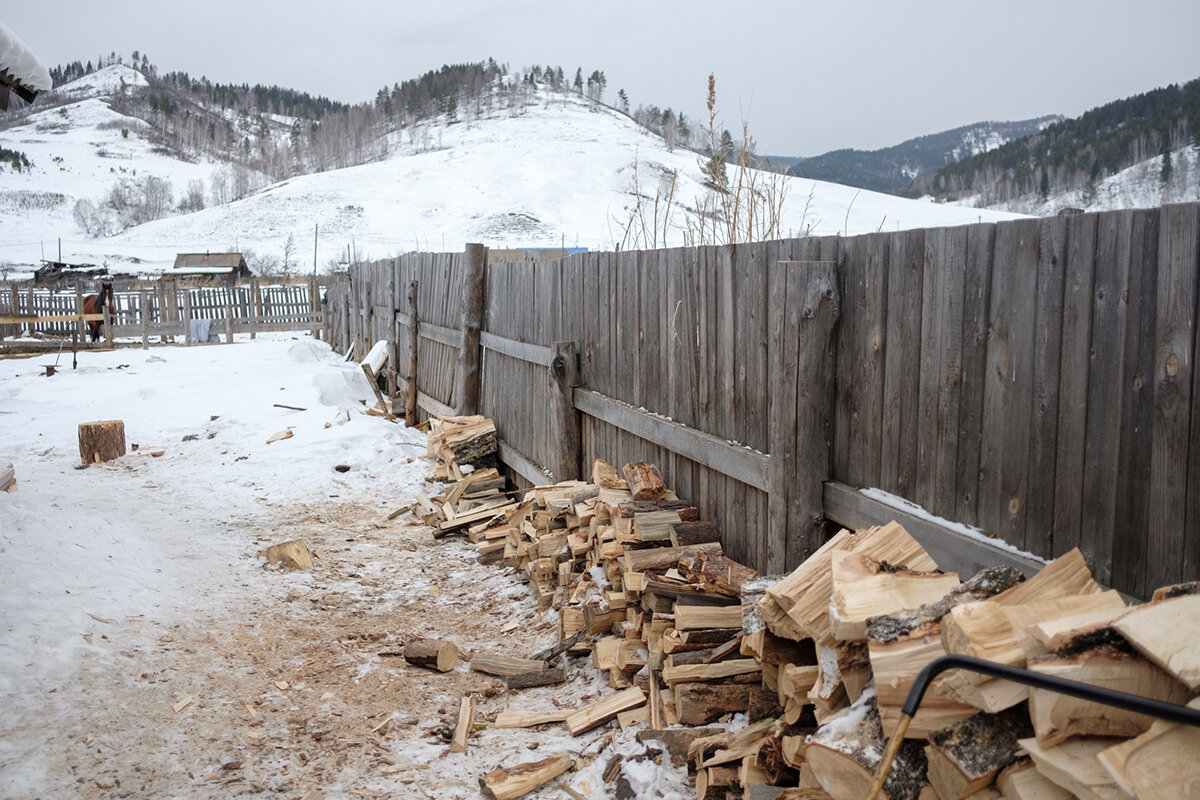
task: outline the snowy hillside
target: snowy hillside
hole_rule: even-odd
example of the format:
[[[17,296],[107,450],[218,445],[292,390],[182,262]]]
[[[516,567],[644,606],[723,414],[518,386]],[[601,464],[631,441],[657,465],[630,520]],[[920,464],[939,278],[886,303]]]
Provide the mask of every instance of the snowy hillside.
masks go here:
[[[18,170],[0,165],[0,266],[14,276],[56,256],[60,237],[63,261],[103,263],[118,271],[153,272],[171,265],[177,252],[248,250],[280,259],[291,236],[291,261],[311,270],[315,232],[317,267],[323,271],[352,251],[358,259],[386,257],[411,250],[457,250],[470,240],[496,247],[576,247],[610,250],[617,246],[649,246],[651,236],[630,237],[638,187],[642,200],[641,231],[659,197],[659,229],[672,246],[686,243],[698,208],[713,202],[696,153],[667,149],[662,138],[638,126],[627,116],[572,94],[538,93],[530,106],[502,110],[480,120],[414,128],[390,135],[384,159],[360,166],[301,176],[273,184],[236,202],[212,206],[211,191],[205,191],[207,208],[183,214],[179,207],[200,184],[210,188],[236,179],[234,166],[201,159],[189,161],[155,145],[149,125],[111,110],[110,98],[139,84],[140,73],[115,65],[55,92],[61,105],[36,112],[0,132],[0,147],[22,153],[33,166]],[[1009,218],[1010,214],[919,202],[818,181],[778,178],[784,198],[778,231],[783,236],[848,233],[960,224]],[[170,207],[168,216],[121,230],[110,207],[115,188],[156,195]]]
[[[997,209],[1041,216],[1052,215],[1065,208],[1078,208],[1090,212],[1135,208],[1154,208],[1163,204],[1200,201],[1200,149],[1193,145],[1172,151],[1172,167],[1169,179],[1163,182],[1163,156],[1156,156],[1100,180],[1093,191],[1082,189],[1050,194],[1046,200],[1034,194],[997,205]]]

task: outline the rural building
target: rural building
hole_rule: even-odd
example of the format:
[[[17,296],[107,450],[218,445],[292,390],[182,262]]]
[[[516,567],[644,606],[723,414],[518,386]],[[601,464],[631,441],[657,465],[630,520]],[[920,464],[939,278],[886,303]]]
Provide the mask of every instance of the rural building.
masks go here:
[[[172,269],[165,271],[162,276],[174,278],[199,284],[216,285],[221,284],[232,285],[244,278],[248,278],[252,275],[241,253],[204,253],[200,254],[178,254]]]

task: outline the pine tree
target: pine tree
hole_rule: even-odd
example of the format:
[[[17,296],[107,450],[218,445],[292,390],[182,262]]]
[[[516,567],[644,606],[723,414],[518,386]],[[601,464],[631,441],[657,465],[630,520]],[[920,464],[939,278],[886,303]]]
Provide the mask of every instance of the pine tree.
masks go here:
[[[1162,164],[1160,174],[1160,183],[1164,188],[1170,181],[1173,174],[1173,168],[1171,151],[1168,145],[1163,154]]]
[[[1040,186],[1039,190],[1042,200],[1048,199],[1050,188],[1049,176],[1046,170],[1044,168],[1041,173]]]
[[[629,111],[629,99],[624,89],[623,88],[618,91],[618,98],[621,110],[627,114]]]

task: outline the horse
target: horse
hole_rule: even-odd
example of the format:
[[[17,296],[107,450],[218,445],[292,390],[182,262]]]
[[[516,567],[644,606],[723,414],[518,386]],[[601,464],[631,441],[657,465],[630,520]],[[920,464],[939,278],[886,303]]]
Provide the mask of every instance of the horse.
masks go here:
[[[113,297],[113,290],[111,282],[107,281],[102,283],[100,293],[88,295],[83,298],[83,314],[104,314],[108,308],[108,320],[111,324],[114,320],[112,309],[114,304]],[[90,341],[95,342],[99,340],[104,326],[102,321],[88,321],[87,325],[90,333]]]

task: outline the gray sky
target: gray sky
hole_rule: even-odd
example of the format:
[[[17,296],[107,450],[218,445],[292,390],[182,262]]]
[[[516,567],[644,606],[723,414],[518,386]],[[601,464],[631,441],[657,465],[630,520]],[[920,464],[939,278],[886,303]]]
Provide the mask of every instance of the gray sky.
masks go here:
[[[1021,0],[983,4],[962,0],[863,2],[658,0],[590,2],[530,0],[496,3],[483,0],[292,2],[209,0],[203,3],[67,0],[49,4],[12,1],[0,17],[48,67],[110,53],[145,52],[162,71],[180,70],[219,82],[275,84],[348,102],[372,100],[377,90],[447,64],[495,59],[516,69],[537,64],[606,72],[609,102],[624,87],[632,103],[675,108],[695,121],[705,114],[706,75],[715,72],[722,126],[738,132],[744,117],[763,154],[812,155],[843,147],[873,149],[980,120],[1019,120],[1057,112],[1071,117],[1109,101],[1200,76],[1200,4],[1197,0],[1077,1]]]

